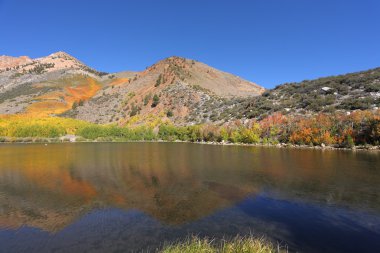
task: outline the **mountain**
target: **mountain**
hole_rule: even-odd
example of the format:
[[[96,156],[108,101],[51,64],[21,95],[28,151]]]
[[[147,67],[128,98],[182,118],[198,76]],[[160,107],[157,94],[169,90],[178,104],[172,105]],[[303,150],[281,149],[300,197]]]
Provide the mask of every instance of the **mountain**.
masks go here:
[[[96,71],[90,68],[75,58],[63,52],[57,52],[46,57],[31,59],[28,57],[21,57],[17,58],[5,56],[0,56],[0,114],[29,114],[42,116],[61,113],[71,109],[73,103],[80,100],[85,101],[94,95],[101,87],[101,85],[98,80],[101,76],[107,74]]]
[[[93,70],[75,58],[63,52],[57,52],[46,57],[31,59],[27,57],[18,58],[3,56],[0,61],[0,114],[30,114],[39,116],[58,115],[86,120],[91,122],[102,123],[117,122],[121,124],[126,122],[132,117],[142,120],[153,115],[164,118],[170,117],[173,121],[179,124],[193,122],[211,121],[210,116],[207,112],[209,105],[221,104],[226,100],[238,97],[246,98],[262,94],[266,90],[256,84],[227,73],[223,72],[199,62],[179,57],[172,57],[162,60],[143,71],[139,72],[128,71],[110,74]]]
[[[127,78],[114,78],[95,96],[82,106],[79,107],[65,115],[72,117],[98,123],[105,123],[119,121],[126,121],[134,116],[139,115],[142,121],[149,115],[159,115],[162,117],[169,117],[178,124],[183,123],[194,122],[199,123],[203,120],[209,120],[208,106],[212,104],[221,104],[234,97],[248,97],[260,95],[265,91],[265,89],[253,83],[244,80],[231,74],[223,72],[196,61],[178,57],[170,57],[155,64],[145,70]]]
[[[4,56],[0,56],[0,91],[4,92],[10,89],[13,89],[17,86],[24,83],[32,83],[50,80],[58,79],[63,76],[78,74],[85,74],[96,78],[107,73],[102,73],[90,68],[75,58],[64,52],[57,52],[48,56],[40,58],[32,59],[26,56],[17,57]]]
[[[15,114],[39,116],[53,115],[78,119],[96,123],[116,123],[120,125],[131,124],[137,125],[156,120],[169,120],[177,125],[187,125],[207,123],[222,124],[236,120],[259,119],[278,111],[283,114],[310,115],[321,112],[327,113],[337,111],[348,112],[359,109],[376,109],[380,107],[380,68],[354,73],[280,85],[271,90],[267,90],[256,84],[242,79],[229,73],[223,72],[197,61],[174,56],[162,60],[140,72],[128,71],[109,74],[92,69],[77,59],[63,52],[58,52],[45,57],[34,59],[24,56],[18,57],[0,56],[0,114]]]

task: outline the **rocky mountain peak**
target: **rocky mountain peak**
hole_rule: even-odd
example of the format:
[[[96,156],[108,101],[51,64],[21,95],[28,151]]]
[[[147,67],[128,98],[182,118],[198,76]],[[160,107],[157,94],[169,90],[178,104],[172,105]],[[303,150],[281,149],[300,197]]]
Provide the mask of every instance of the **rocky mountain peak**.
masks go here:
[[[68,60],[77,60],[76,58],[67,53],[63,51],[59,51],[57,52],[56,52],[52,54],[51,54],[48,56],[46,57],[55,58],[60,58]]]

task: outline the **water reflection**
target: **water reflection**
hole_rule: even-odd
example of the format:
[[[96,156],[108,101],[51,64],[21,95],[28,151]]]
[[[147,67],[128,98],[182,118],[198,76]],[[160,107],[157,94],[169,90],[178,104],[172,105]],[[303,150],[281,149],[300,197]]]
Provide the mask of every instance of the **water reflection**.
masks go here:
[[[370,248],[375,242],[371,238],[380,235],[380,189],[379,153],[300,150],[285,150],[269,148],[213,146],[190,144],[142,143],[112,144],[0,145],[0,229],[0,249],[22,252],[23,247],[40,252],[55,250],[65,252],[72,250],[94,250],[108,252],[112,250],[135,250],[159,247],[163,240],[173,240],[184,237],[190,233],[218,237],[252,233],[266,234],[274,239],[286,241],[292,249],[321,250],[315,242],[322,239],[327,230],[342,234],[337,240],[341,243],[350,241],[352,236],[369,238],[366,242]],[[339,251],[346,247],[327,245],[327,249]],[[314,234],[312,238],[301,237],[308,230]],[[303,216],[291,220],[292,214]],[[363,240],[362,247],[349,249],[365,249]]]

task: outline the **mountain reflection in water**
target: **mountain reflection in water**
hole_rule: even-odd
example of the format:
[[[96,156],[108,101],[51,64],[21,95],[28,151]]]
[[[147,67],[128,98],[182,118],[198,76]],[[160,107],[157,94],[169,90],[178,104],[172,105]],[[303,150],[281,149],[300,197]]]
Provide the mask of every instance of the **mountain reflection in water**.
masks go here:
[[[375,246],[380,247],[376,239],[380,237],[380,157],[379,153],[359,152],[279,149],[271,148],[202,145],[178,143],[83,143],[79,144],[27,144],[0,145],[0,252],[53,252],[87,251],[100,252],[127,251],[148,249],[153,250],[161,246],[163,242],[182,239],[191,234],[219,238],[250,234],[265,235],[274,240],[286,242],[291,250],[307,251],[370,252]]]

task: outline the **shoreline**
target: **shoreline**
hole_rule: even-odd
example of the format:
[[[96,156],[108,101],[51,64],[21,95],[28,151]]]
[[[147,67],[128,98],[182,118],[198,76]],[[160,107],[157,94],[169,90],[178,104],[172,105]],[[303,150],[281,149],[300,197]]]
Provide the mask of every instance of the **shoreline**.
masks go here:
[[[25,138],[3,137],[3,139],[0,139],[0,144],[49,144],[72,143],[187,143],[205,145],[230,146],[236,146],[259,147],[277,148],[286,149],[301,149],[324,150],[336,150],[359,151],[380,151],[380,146],[367,145],[365,146],[355,146],[351,148],[344,147],[340,147],[325,145],[318,145],[314,146],[304,145],[300,145],[288,143],[271,144],[269,143],[265,144],[261,143],[243,143],[221,142],[196,142],[176,140],[173,141],[159,140],[97,140],[83,139],[82,137],[76,136],[75,140],[66,139],[62,137],[58,138],[51,138],[29,137]]]

